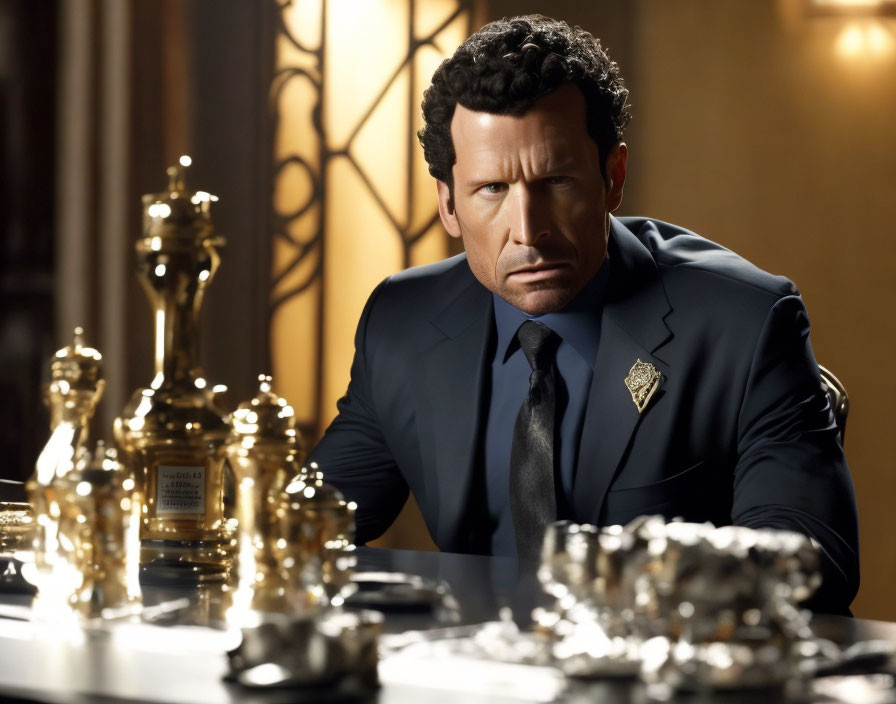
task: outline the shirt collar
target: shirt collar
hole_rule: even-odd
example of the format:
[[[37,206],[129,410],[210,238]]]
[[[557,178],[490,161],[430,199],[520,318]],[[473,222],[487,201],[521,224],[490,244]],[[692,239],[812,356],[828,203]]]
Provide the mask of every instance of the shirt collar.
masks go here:
[[[497,330],[497,357],[503,363],[520,347],[515,334],[522,323],[529,319],[541,322],[559,335],[563,341],[569,343],[589,366],[593,369],[597,354],[600,336],[600,317],[608,280],[609,258],[606,258],[598,271],[575,298],[562,310],[538,316],[529,316],[493,292],[495,321]]]

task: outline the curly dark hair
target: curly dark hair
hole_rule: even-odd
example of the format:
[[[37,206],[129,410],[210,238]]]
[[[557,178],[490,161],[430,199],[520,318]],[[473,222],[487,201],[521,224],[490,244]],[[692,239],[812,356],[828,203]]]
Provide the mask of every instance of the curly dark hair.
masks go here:
[[[572,28],[564,22],[537,15],[528,15],[490,22],[466,40],[434,73],[431,86],[425,91],[422,106],[425,126],[418,134],[431,175],[453,187],[452,169],[456,159],[450,128],[456,105],[460,104],[469,110],[503,115],[522,116],[542,97],[569,83],[577,85],[585,97],[587,131],[598,147],[603,171],[607,156],[614,145],[619,142],[630,117],[628,93],[616,64],[591,34],[577,26]]]

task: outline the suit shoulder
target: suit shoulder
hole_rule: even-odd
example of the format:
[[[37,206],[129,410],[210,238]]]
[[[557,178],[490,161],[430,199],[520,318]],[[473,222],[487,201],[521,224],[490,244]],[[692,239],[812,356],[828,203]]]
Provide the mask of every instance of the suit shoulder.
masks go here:
[[[443,285],[450,282],[452,278],[461,277],[470,273],[467,263],[466,254],[462,253],[449,258],[425,265],[411,267],[395,274],[390,277],[390,284],[405,287],[427,287],[435,285]]]
[[[695,293],[705,295],[711,291],[728,292],[732,295],[753,295],[775,299],[785,296],[799,295],[796,286],[787,278],[764,271],[736,253],[687,229],[655,219],[639,218],[620,218],[620,220],[650,252],[661,272],[666,285],[696,289]]]
[[[475,281],[464,253],[435,263],[409,268],[394,274],[385,279],[372,294],[368,306],[380,323],[395,322],[405,327],[416,320],[428,320],[442,308],[446,302],[454,299]]]

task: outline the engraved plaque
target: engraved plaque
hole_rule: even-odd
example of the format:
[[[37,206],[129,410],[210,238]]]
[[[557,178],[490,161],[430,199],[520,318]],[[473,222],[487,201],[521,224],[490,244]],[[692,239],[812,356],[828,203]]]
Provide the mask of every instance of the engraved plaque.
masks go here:
[[[157,493],[156,514],[182,514],[205,515],[205,466],[177,466],[159,465],[157,475]]]

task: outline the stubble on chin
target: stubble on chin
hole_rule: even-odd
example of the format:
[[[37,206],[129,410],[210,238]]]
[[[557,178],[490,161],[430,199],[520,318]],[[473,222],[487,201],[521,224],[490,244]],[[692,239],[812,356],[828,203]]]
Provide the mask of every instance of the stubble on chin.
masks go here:
[[[555,285],[545,284],[535,284],[522,291],[515,291],[506,289],[495,291],[498,295],[515,307],[530,315],[536,316],[558,311],[565,307],[574,297],[574,293],[566,288],[559,288]]]

